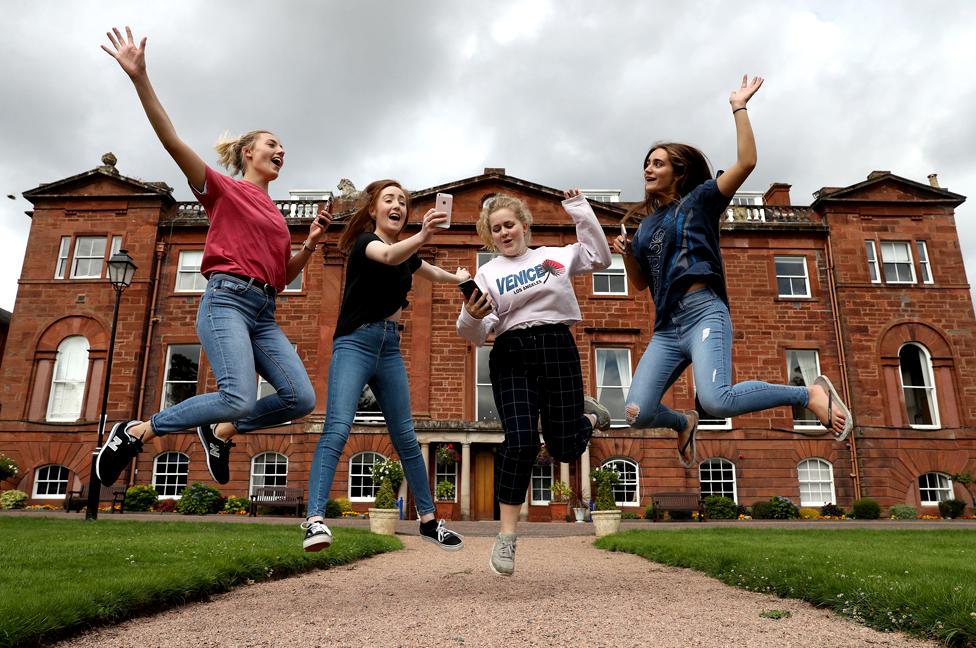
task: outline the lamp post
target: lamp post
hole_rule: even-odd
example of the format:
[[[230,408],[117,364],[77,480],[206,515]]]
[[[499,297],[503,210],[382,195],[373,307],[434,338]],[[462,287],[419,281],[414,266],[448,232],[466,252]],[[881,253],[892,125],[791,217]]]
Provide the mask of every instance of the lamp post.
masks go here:
[[[109,279],[115,291],[115,298],[110,337],[103,382],[101,411],[98,426],[98,433],[97,444],[92,456],[88,496],[88,502],[85,520],[97,520],[99,498],[101,489],[101,485],[96,476],[95,465],[96,458],[103,442],[107,418],[107,410],[109,386],[112,366],[121,293],[130,285],[137,267],[125,249],[121,249],[108,260],[108,269]]]

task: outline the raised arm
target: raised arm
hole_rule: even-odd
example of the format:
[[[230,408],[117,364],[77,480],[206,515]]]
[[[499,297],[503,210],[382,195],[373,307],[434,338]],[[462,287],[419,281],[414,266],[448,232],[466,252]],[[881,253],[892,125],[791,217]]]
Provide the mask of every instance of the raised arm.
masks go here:
[[[624,263],[628,280],[637,291],[642,291],[648,287],[647,280],[639,264],[633,255],[632,248],[632,239],[628,239],[626,227],[621,223],[621,234],[614,238],[613,243],[613,250],[622,256]]]
[[[387,265],[398,265],[408,259],[422,247],[440,228],[436,227],[447,220],[447,213],[430,209],[424,216],[420,232],[394,244],[388,244],[381,241],[373,241],[368,244],[365,250],[365,254],[370,260]]]
[[[184,174],[193,188],[204,190],[206,163],[188,146],[179,138],[171,121],[162,106],[150,82],[146,68],[145,57],[146,37],[136,46],[131,30],[127,25],[125,39],[118,29],[114,28],[106,34],[114,50],[102,44],[101,48],[115,59],[132,81],[151,125],[160,141]]]
[[[432,282],[458,284],[470,278],[470,274],[466,268],[458,267],[456,272],[452,273],[435,265],[422,261],[421,265],[416,274]]]
[[[748,82],[748,76],[744,75],[739,89],[732,92],[729,99],[733,113],[736,128],[737,142],[737,159],[717,180],[718,189],[724,196],[732,197],[741,186],[756,166],[757,158],[756,144],[746,105],[751,98],[759,89],[763,82],[763,77],[754,77],[752,83]]]
[[[569,189],[564,192],[563,208],[575,221],[578,243],[573,248],[575,253],[571,270],[571,274],[578,274],[607,268],[611,262],[610,249],[604,232],[590,204],[579,189]]]

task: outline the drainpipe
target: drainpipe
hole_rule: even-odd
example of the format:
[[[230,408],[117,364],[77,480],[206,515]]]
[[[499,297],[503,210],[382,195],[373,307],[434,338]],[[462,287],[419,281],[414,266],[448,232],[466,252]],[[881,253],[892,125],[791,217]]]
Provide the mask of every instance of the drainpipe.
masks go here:
[[[839,352],[841,383],[845,403],[852,404],[847,365],[847,356],[842,333],[836,287],[834,259],[829,229],[826,241],[828,286],[832,309],[832,319]],[[847,441],[850,452],[852,471],[850,476],[853,480],[854,492],[854,500],[861,499],[861,486],[856,445],[856,427],[848,437]]]

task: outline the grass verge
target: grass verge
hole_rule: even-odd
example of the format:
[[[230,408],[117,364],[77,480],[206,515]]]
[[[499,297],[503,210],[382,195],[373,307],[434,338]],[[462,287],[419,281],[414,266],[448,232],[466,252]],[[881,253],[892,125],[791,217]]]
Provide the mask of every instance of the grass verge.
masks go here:
[[[61,638],[96,625],[117,622],[144,613],[156,611],[230,590],[233,586],[349,563],[372,555],[403,548],[398,539],[349,528],[334,528],[335,544],[320,553],[303,553],[296,526],[191,522],[146,522],[103,520],[93,523],[77,520],[5,517],[0,519],[0,646],[32,645]]]
[[[699,570],[732,586],[804,600],[834,610],[854,620],[883,631],[902,631],[920,637],[937,639],[950,646],[976,646],[976,534],[966,530],[870,530],[864,529],[812,530],[721,528],[648,532],[636,530],[605,537],[595,541],[598,548],[636,554],[656,562]]]

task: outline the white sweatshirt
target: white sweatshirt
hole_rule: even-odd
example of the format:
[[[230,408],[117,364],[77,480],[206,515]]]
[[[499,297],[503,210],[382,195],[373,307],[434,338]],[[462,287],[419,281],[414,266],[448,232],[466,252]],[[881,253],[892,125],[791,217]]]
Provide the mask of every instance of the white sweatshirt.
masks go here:
[[[565,323],[572,326],[582,318],[570,276],[607,268],[612,260],[606,237],[591,207],[583,195],[562,201],[563,207],[575,222],[578,242],[564,247],[545,247],[530,249],[516,257],[499,256],[482,266],[474,279],[482,293],[487,294],[494,307],[493,312],[480,320],[470,315],[462,305],[456,326],[459,335],[479,346],[483,344],[490,333],[500,334],[528,323]]]

